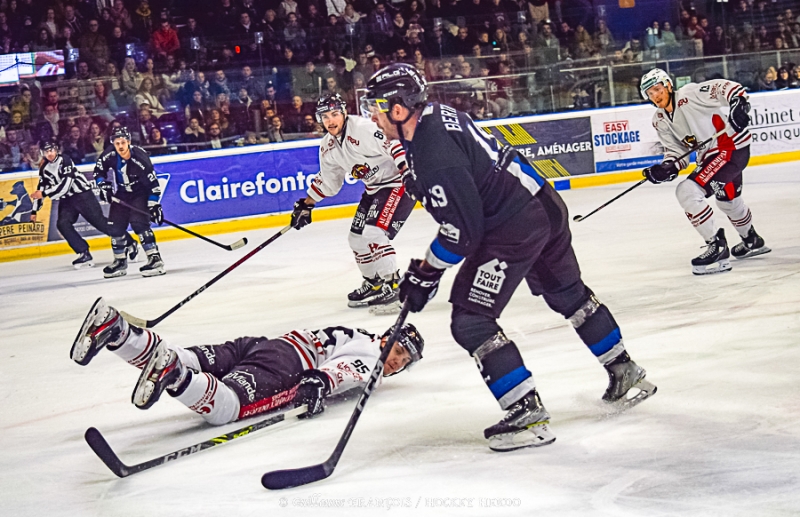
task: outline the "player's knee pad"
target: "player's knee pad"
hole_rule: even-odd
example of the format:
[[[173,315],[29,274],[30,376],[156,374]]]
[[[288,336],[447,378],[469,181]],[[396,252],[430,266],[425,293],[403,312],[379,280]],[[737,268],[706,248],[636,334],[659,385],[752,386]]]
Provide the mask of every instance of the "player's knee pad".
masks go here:
[[[194,372],[190,370],[189,377],[180,393],[169,393],[174,397],[193,411],[199,414],[209,423],[215,425],[221,425],[238,419],[241,397],[230,383],[220,381],[212,375],[204,372]]]
[[[691,179],[687,179],[680,182],[676,188],[675,194],[678,201],[682,208],[689,214],[699,214],[707,205],[705,198],[705,192],[703,188]]]
[[[558,291],[545,293],[543,294],[543,298],[549,307],[556,312],[568,318],[577,310],[592,293],[590,289],[580,280]]]
[[[478,314],[467,310],[457,306],[453,306],[451,322],[451,332],[455,340],[458,344],[472,355],[478,347],[502,330],[494,318]]]
[[[154,249],[156,249],[156,242],[154,234],[152,230],[149,229],[141,232],[137,232],[138,236],[143,248],[147,251]],[[127,243],[127,238],[124,238],[123,241]]]
[[[486,384],[504,410],[535,387],[532,376],[525,366],[516,344],[505,336],[502,331],[498,332],[480,345],[472,354]]]
[[[602,364],[607,364],[625,350],[620,330],[609,309],[592,294],[568,319],[582,340]]]

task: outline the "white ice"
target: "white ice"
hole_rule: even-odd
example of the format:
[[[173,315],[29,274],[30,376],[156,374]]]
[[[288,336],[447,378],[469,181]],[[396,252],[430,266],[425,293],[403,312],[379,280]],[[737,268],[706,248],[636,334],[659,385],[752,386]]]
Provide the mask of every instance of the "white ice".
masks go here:
[[[520,287],[499,323],[519,345],[553,419],[554,445],[502,454],[489,451],[481,432],[503,416],[470,358],[450,337],[448,293],[455,272],[448,272],[439,294],[424,311],[409,318],[426,338],[425,359],[413,371],[389,379],[372,397],[333,476],[319,483],[282,492],[267,492],[259,483],[264,471],[320,463],[330,454],[352,410],[353,398],[330,407],[319,419],[289,422],[124,479],[115,478],[82,439],[86,427],[99,427],[124,462],[137,463],[240,427],[240,422],[214,429],[168,396],[146,412],[129,403],[138,371],[105,351],[85,368],[71,362],[68,352],[83,316],[98,295],[135,315],[153,319],[275,232],[275,228],[245,233],[252,244],[231,254],[194,239],[162,243],[168,275],[142,279],[133,264],[127,277],[104,281],[100,268],[110,260],[110,251],[98,251],[95,269],[72,271],[70,255],[0,264],[0,516],[358,515],[479,515],[736,516],[800,515],[800,180],[794,164],[751,168],[746,173],[744,193],[756,227],[774,251],[770,255],[733,263],[733,272],[705,277],[692,277],[689,263],[703,244],[674,199],[674,184],[642,187],[571,229],[586,282],[613,311],[631,354],[658,386],[658,394],[625,414],[610,417],[599,399],[608,381],[605,373],[565,320]],[[288,233],[159,325],[157,331],[181,346],[216,343],[244,335],[275,336],[293,328],[344,325],[383,331],[394,319],[346,308],[345,295],[361,282],[347,245],[348,220],[335,220]],[[395,241],[402,269],[411,257],[421,257],[437,228],[427,213],[418,209]],[[572,214],[584,214],[624,189],[625,185],[563,192]],[[739,240],[727,219],[722,222],[731,246]],[[231,242],[245,234],[217,236]]]

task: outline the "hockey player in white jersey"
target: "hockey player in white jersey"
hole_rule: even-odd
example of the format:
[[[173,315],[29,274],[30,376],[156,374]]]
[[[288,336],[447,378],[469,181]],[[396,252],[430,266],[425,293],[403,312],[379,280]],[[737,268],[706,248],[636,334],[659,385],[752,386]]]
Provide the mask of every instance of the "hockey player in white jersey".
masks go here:
[[[132,404],[141,409],[149,409],[165,391],[212,424],[219,425],[258,414],[294,402],[295,406],[308,404],[308,416],[315,416],[324,410],[323,402],[327,397],[361,386],[367,382],[392,329],[380,337],[361,329],[330,327],[318,330],[293,330],[277,338],[243,337],[217,345],[206,345],[183,348],[169,344],[153,331],[133,326],[123,319],[118,311],[99,298],[87,314],[71,350],[71,358],[80,365],[86,365],[105,347],[130,364],[142,370],[132,395]],[[413,325],[405,324],[385,363],[383,376],[388,377],[408,368],[422,358],[424,341]]]
[[[642,77],[640,88],[643,98],[648,99],[658,108],[653,117],[653,123],[664,149],[663,163],[644,169],[644,176],[655,184],[674,180],[682,169],[689,165],[689,158],[676,159],[698,143],[708,139],[721,130],[727,130],[697,152],[697,168],[676,187],[676,195],[689,220],[707,243],[707,249],[692,261],[693,274],[700,275],[722,272],[732,269],[729,259],[731,252],[738,260],[771,252],[753,226],[751,211],[742,199],[742,172],[749,162],[751,136],[748,130],[750,105],[744,88],[738,83],[722,79],[688,84],[676,91],[667,72],[655,68]],[[717,206],[729,219],[743,240],[729,251],[723,228],[718,227],[712,208],[705,200],[711,196],[715,197]]]
[[[334,196],[340,191],[347,175],[362,181],[366,188],[351,224],[349,243],[364,280],[361,287],[348,294],[348,307],[374,307],[383,313],[395,311],[399,306],[397,299],[397,285],[399,278],[395,251],[391,243],[413,209],[414,201],[406,194],[400,175],[405,168],[405,153],[400,142],[388,140],[375,123],[365,118],[348,116],[344,99],[337,93],[322,96],[317,105],[317,119],[327,130],[320,147],[320,171],[307,191],[308,196],[295,202],[291,225],[298,230],[311,222],[311,211],[317,203],[326,198]]]

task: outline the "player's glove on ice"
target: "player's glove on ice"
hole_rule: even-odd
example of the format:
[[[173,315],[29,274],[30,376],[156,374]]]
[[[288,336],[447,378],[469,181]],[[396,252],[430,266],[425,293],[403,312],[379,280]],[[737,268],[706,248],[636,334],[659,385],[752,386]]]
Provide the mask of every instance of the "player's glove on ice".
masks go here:
[[[729,123],[732,128],[738,133],[743,131],[750,124],[749,112],[751,107],[748,101],[742,96],[735,96],[730,103]]]
[[[163,210],[161,204],[156,201],[148,201],[148,210],[150,215],[150,219],[153,224],[160,225],[162,224],[164,219],[163,214]]]
[[[408,303],[410,312],[420,312],[430,299],[434,297],[438,289],[440,279],[444,272],[442,269],[422,269],[422,260],[416,259],[412,259],[408,269],[399,283],[399,298],[402,303]]]
[[[112,187],[109,183],[105,182],[98,183],[99,194],[100,200],[106,203],[111,203],[113,193],[112,191]]]
[[[298,418],[309,418],[324,412],[324,407],[323,400],[331,393],[331,384],[330,377],[324,372],[317,369],[311,369],[304,372],[298,385],[295,397],[295,408],[305,404],[308,406],[308,411]]]
[[[311,212],[314,207],[314,204],[307,204],[305,197],[295,202],[291,218],[291,226],[298,230],[312,222]]]
[[[644,169],[643,173],[647,180],[655,184],[672,181],[678,176],[679,170],[675,161],[669,161]]]

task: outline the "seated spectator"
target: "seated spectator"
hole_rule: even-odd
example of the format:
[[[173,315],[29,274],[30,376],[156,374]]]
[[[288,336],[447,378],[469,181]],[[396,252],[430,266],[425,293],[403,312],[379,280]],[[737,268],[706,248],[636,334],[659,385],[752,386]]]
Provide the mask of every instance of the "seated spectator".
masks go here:
[[[305,49],[307,47],[306,42],[306,33],[300,24],[297,16],[294,12],[288,13],[286,24],[283,31],[284,40],[286,44],[291,46],[295,50]]]
[[[165,113],[166,111],[153,90],[153,82],[151,78],[145,77],[142,81],[136,94],[134,100],[135,107],[140,107],[143,105],[147,105],[152,111],[153,116],[159,117]]]
[[[704,55],[713,56],[721,55],[729,53],[730,49],[727,46],[727,40],[724,34],[724,29],[719,25],[714,28],[714,32],[704,43]]]
[[[168,20],[161,20],[159,29],[152,34],[151,43],[156,57],[165,60],[168,55],[173,55],[180,50],[180,44],[177,33],[171,26]]]
[[[72,126],[69,130],[61,146],[61,153],[70,157],[75,164],[83,163],[84,156],[86,155],[84,144],[84,139],[81,137],[80,130],[77,126]]]
[[[104,82],[99,80],[94,82],[94,96],[92,104],[92,114],[108,122],[114,119],[115,115],[119,109],[115,97]]]
[[[206,105],[204,101],[202,93],[198,90],[195,90],[192,95],[192,100],[185,108],[185,114],[186,120],[197,119],[200,124],[205,122]]]
[[[325,84],[323,76],[316,68],[316,66],[312,60],[308,60],[303,69],[294,69],[293,74],[294,79],[293,82],[294,86],[293,89],[294,93],[301,98],[303,102],[312,102],[316,101],[321,84]]]
[[[236,134],[243,134],[250,126],[250,121],[249,114],[250,108],[253,103],[252,99],[249,97],[247,89],[245,87],[241,87],[238,92],[237,96],[230,102],[230,106],[231,120],[236,129]]]
[[[93,121],[92,117],[88,115],[85,105],[79,104],[76,109],[76,116],[74,119],[75,124],[80,130],[81,139],[88,135],[89,129]]]
[[[55,105],[45,105],[43,117],[33,125],[32,136],[36,141],[56,139],[63,137],[62,131],[64,130],[64,121],[62,121]]]
[[[313,138],[322,136],[324,132],[322,126],[316,122],[313,115],[308,114],[304,116],[302,127],[302,131],[307,138]]]
[[[274,116],[271,121],[271,124],[267,131],[267,136],[270,142],[281,142],[285,141],[285,136],[283,131],[281,118],[278,116]]]
[[[542,48],[559,49],[560,45],[558,40],[553,33],[551,24],[546,23],[542,25],[541,30],[537,38],[536,46],[541,49]],[[574,42],[575,37],[573,37]]]
[[[19,131],[23,131],[28,128],[28,124],[24,123],[22,112],[14,109],[11,113],[10,121],[7,130]]]
[[[579,24],[576,27],[572,45],[570,46],[570,50],[574,52],[578,47],[580,43],[584,43],[587,50],[590,54],[593,50],[593,44],[591,35],[585,29],[583,25]]]
[[[20,163],[20,168],[23,170],[30,170],[37,171],[41,162],[41,150],[38,141],[33,141],[28,143],[24,148],[25,150]]]
[[[615,40],[613,35],[609,29],[605,20],[600,19],[597,24],[597,28],[593,37],[592,38],[593,47],[602,54],[606,55],[615,49]],[[659,32],[659,40],[660,38],[660,30]]]
[[[38,35],[36,40],[31,43],[31,51],[35,52],[44,51],[52,51],[56,48],[53,37],[50,32],[47,28],[42,27],[38,31]]]
[[[95,19],[91,19],[88,24],[88,31],[83,33],[79,41],[80,45],[80,53],[81,59],[87,60],[91,67],[98,73],[103,71],[110,57],[106,39],[99,31],[99,22]],[[121,5],[123,0],[116,0]]]
[[[189,120],[189,124],[184,131],[183,142],[191,144],[200,144],[206,142],[206,132],[200,124],[200,122],[197,118],[193,117]]]
[[[93,123],[90,127],[89,134],[86,140],[89,145],[87,148],[88,153],[102,154],[105,147],[105,138],[99,124]]]
[[[254,76],[251,67],[246,65],[241,68],[241,75],[239,83],[239,88],[243,87],[247,89],[248,95],[255,101],[260,101],[264,96],[265,92],[264,84]]]
[[[790,80],[789,87],[793,89],[800,88],[800,66],[795,66],[792,71]]]
[[[246,131],[244,137],[241,143],[242,146],[256,145],[260,143],[258,140],[256,133],[251,131]]]
[[[215,97],[220,93],[224,93],[228,96],[232,95],[231,94],[231,89],[227,78],[224,70],[220,69],[215,72],[214,79],[210,81],[208,89],[210,94]]]
[[[133,58],[127,57],[124,62],[124,67],[121,73],[120,81],[120,85],[123,93],[129,101],[133,101],[137,94],[142,81],[142,76],[136,67],[136,64]]]
[[[6,129],[6,137],[4,143],[0,143],[0,168],[5,169],[17,169],[23,161],[25,152],[24,147],[24,143],[20,137],[18,131],[11,129]]]
[[[138,109],[139,116],[138,126],[132,136],[142,145],[146,144],[152,127],[156,125],[152,115],[149,105],[145,104]]]
[[[663,42],[666,47],[675,47],[678,45],[676,35],[672,30],[670,22],[665,21],[661,30],[661,38]]]
[[[758,87],[758,91],[773,91],[777,89],[776,86],[777,73],[774,67],[770,67],[763,72],[762,76],[758,79],[757,83]]]
[[[775,86],[777,90],[783,90],[789,88],[790,78],[788,69],[784,67],[780,67],[777,72],[777,78],[775,81]]]
[[[166,140],[162,135],[160,130],[157,126],[153,126],[150,131],[147,150],[150,155],[155,156],[167,154],[169,153],[168,145]]]
[[[39,102],[34,101],[32,92],[27,84],[20,84],[20,94],[12,100],[10,108],[12,112],[17,111],[22,115],[22,122],[29,124],[33,121],[39,119],[41,114],[41,108],[38,103]]]
[[[292,99],[292,104],[283,114],[283,118],[281,126],[286,132],[293,133],[301,132],[302,121],[306,113],[310,112],[305,106],[301,97],[296,95]],[[270,136],[271,141],[276,141]]]
[[[208,145],[211,149],[219,149],[230,146],[229,142],[223,142],[221,138],[221,128],[219,124],[213,121],[209,126],[208,137],[207,139]]]

